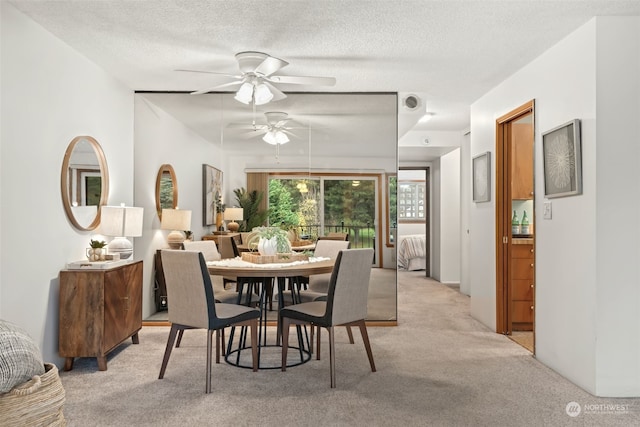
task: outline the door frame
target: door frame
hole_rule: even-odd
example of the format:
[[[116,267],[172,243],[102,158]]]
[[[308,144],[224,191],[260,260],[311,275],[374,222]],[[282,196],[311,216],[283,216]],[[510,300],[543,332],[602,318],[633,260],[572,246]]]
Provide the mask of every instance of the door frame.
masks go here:
[[[511,295],[510,288],[511,256],[511,166],[512,159],[510,123],[530,113],[534,121],[535,130],[535,102],[532,100],[496,119],[496,228],[496,333],[511,334],[512,328],[510,305]],[[534,317],[534,332],[535,330],[535,315]],[[535,305],[535,293],[534,295],[534,307]]]
[[[398,172],[402,170],[419,170],[424,171],[425,187],[425,251],[426,249],[425,258],[425,277],[431,277],[430,269],[431,265],[431,239],[430,235],[431,213],[431,189],[430,166],[398,166]],[[398,219],[398,225],[400,225],[400,221]]]

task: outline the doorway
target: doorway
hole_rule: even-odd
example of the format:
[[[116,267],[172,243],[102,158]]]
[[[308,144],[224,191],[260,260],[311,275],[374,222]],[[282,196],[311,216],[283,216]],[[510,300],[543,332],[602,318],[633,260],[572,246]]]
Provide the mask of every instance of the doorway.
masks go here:
[[[534,102],[533,100],[497,119],[496,124],[496,290],[496,320],[497,332],[506,334],[535,354],[535,232],[534,195]]]
[[[431,276],[431,251],[430,222],[431,216],[429,167],[425,166],[407,167],[398,168],[397,191],[397,219],[398,223],[397,256],[405,261],[398,264],[404,264],[407,270],[424,270],[426,278]],[[421,255],[421,260],[411,260],[410,257]],[[409,240],[404,244],[405,238]]]

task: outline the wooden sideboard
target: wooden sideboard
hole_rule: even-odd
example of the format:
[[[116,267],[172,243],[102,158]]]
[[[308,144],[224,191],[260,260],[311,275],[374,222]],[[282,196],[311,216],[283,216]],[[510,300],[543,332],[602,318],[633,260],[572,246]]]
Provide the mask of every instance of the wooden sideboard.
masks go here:
[[[133,344],[139,344],[138,333],[142,325],[142,285],[143,265],[141,260],[109,269],[99,270],[61,270],[60,275],[59,306],[59,355],[65,358],[64,370],[72,370],[74,357],[97,357],[99,371],[107,370],[106,355],[131,336]]]

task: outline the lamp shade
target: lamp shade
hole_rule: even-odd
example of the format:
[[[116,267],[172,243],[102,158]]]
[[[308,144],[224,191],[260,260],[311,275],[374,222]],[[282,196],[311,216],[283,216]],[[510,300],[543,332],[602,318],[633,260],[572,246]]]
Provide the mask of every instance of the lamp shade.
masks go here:
[[[143,208],[137,207],[127,207],[123,206],[101,206],[100,233],[106,236],[110,236],[115,238],[108,244],[108,251],[113,254],[119,254],[120,258],[125,259],[129,258],[133,252],[133,244],[125,237],[138,237],[142,235],[143,221]]]
[[[243,208],[226,208],[224,212],[224,219],[227,220],[233,220],[231,221],[239,220],[243,220]]]
[[[143,220],[143,208],[139,207],[111,206],[101,206],[100,233],[106,236],[117,237],[137,237],[142,236]]]
[[[171,249],[180,249],[182,242],[186,239],[183,230],[189,230],[191,223],[191,210],[167,209],[163,209],[162,212],[161,229],[166,230],[172,230],[166,238]]]
[[[189,230],[191,223],[191,210],[169,209],[162,209],[161,229],[166,230]]]
[[[239,228],[239,224],[234,221],[239,220],[243,220],[243,208],[227,208],[224,212],[224,219],[232,221],[227,224],[227,229],[233,232],[237,232]]]

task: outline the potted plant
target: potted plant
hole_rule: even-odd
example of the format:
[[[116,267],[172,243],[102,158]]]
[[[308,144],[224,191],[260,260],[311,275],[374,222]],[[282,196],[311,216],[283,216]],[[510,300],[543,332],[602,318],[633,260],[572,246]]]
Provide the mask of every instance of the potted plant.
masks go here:
[[[105,259],[106,251],[104,247],[108,244],[104,241],[95,240],[91,239],[90,242],[90,247],[87,251],[87,257],[89,261],[100,261]]]
[[[224,218],[223,214],[226,208],[226,204],[222,203],[221,195],[218,193],[216,193],[216,199],[215,203],[216,207],[216,216],[215,220],[216,226],[218,231],[222,231],[222,226],[224,219]]]
[[[287,232],[278,227],[255,227],[252,231],[256,233],[249,244],[251,248],[251,243],[255,243],[255,240],[258,240],[257,248],[259,253],[262,255],[275,255],[278,253],[290,253],[291,249],[290,242],[287,236]]]
[[[243,208],[244,221],[240,226],[240,231],[251,231],[255,227],[263,226],[266,221],[268,214],[267,210],[259,209],[265,193],[254,190],[249,192],[244,187],[233,189],[239,207]]]

